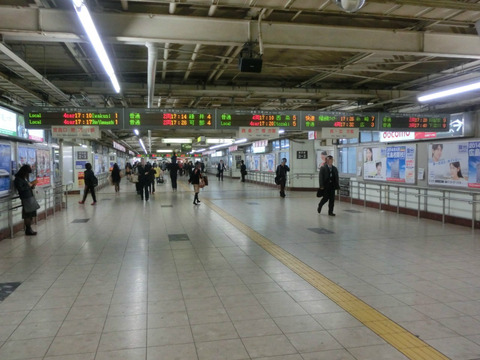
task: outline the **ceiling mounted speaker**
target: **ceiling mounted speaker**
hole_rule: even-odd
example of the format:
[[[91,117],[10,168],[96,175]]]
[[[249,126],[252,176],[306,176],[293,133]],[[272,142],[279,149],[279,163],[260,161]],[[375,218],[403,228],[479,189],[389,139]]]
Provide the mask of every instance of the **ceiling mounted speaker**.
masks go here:
[[[333,0],[335,4],[345,11],[348,12],[355,12],[357,11],[364,6],[365,2],[365,0]]]

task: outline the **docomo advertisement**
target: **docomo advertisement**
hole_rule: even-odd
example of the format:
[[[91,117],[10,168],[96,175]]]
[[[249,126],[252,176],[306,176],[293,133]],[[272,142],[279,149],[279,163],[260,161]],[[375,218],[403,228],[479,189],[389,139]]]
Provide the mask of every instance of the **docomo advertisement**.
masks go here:
[[[437,132],[400,132],[380,131],[380,142],[395,142],[412,141],[417,140],[432,139],[437,137]]]

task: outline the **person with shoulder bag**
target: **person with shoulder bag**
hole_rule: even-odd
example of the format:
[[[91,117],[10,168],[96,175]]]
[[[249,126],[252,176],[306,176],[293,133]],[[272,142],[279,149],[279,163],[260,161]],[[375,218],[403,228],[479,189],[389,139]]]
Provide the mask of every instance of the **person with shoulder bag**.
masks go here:
[[[220,161],[217,167],[217,176],[219,181],[223,181],[223,176],[224,172],[226,169],[226,167],[223,161],[224,160],[220,160]]]
[[[201,170],[201,166],[200,162],[195,162],[195,167],[189,179],[189,183],[193,185],[194,189],[194,194],[195,192],[193,203],[194,205],[198,205],[200,202],[198,196],[200,189],[200,188],[205,186],[203,180]]]
[[[244,160],[241,160],[240,172],[241,174],[241,182],[245,182],[245,177],[247,174],[246,166],[244,162]]]
[[[290,170],[290,169],[286,164],[287,160],[286,158],[282,158],[282,162],[277,167],[276,172],[275,183],[280,186],[280,195],[283,199],[286,195],[285,192],[285,188],[287,180],[287,174]]]
[[[84,204],[87,196],[89,192],[91,193],[93,201],[90,205],[96,205],[97,200],[96,202],[95,188],[98,184],[98,180],[93,172],[91,163],[86,163],[85,166],[86,169],[84,173],[84,184],[85,182],[83,198],[80,202],[79,200],[79,204]]]
[[[319,177],[319,195],[321,194],[321,190],[323,190],[323,196],[317,208],[317,212],[321,213],[322,208],[325,203],[328,202],[329,209],[328,214],[330,216],[335,216],[334,212],[335,191],[340,189],[339,182],[339,177],[337,168],[333,164],[333,156],[329,155],[326,159],[326,163],[320,168]]]
[[[29,164],[24,164],[15,175],[14,185],[18,193],[22,203],[22,219],[24,220],[25,230],[25,235],[29,236],[38,234],[34,231],[33,231],[31,226],[33,221],[33,217],[37,216],[36,212],[40,207],[34,196],[33,190],[35,187],[38,181],[36,180],[29,182],[28,177],[33,172]]]

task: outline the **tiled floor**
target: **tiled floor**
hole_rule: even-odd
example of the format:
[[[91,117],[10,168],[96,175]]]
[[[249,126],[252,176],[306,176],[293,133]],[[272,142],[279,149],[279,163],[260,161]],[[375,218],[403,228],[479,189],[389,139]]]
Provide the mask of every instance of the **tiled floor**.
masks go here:
[[[285,199],[280,198],[277,190],[227,179],[221,183],[213,181],[200,195],[201,206],[192,206],[193,194],[182,178],[177,192],[172,192],[168,183],[160,186],[148,202],[141,202],[130,184],[122,183],[120,195],[109,188],[99,192],[97,206],[77,204],[78,196],[70,196],[68,209],[37,224],[37,237],[25,237],[19,233],[14,238],[0,241],[0,283],[22,282],[0,305],[0,359],[101,360],[247,360],[345,360],[408,359],[403,354],[261,247],[242,229],[246,228],[280,247],[403,327],[451,359],[466,360],[480,359],[480,236],[468,228],[454,226],[337,202],[334,217],[316,213],[317,200],[314,193],[288,192]],[[231,223],[225,213],[237,220]]]

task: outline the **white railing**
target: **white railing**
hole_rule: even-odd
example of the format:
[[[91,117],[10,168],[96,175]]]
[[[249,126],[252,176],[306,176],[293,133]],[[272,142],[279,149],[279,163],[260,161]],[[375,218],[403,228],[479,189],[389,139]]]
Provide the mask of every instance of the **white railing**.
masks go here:
[[[63,207],[67,208],[68,196],[66,196],[73,188],[73,182],[65,185],[57,185],[39,188],[36,189],[36,196],[46,220],[51,209],[54,216],[58,207],[63,208]],[[9,229],[10,237],[13,238],[15,224],[21,223],[21,212],[22,206],[21,201],[18,195],[14,194],[0,198],[0,230]],[[41,192],[43,192],[43,196],[41,196]]]
[[[473,229],[475,228],[476,222],[480,218],[477,204],[480,203],[480,193],[478,192],[453,189],[444,189],[412,186],[397,184],[379,184],[352,179],[350,179],[350,200],[352,204],[354,199],[362,201],[366,207],[368,202],[378,203],[379,211],[384,204],[395,208],[398,214],[401,208],[413,210],[417,212],[417,218],[421,217],[422,212],[440,215],[442,219],[442,223],[445,223],[446,216],[450,216],[469,220]]]

